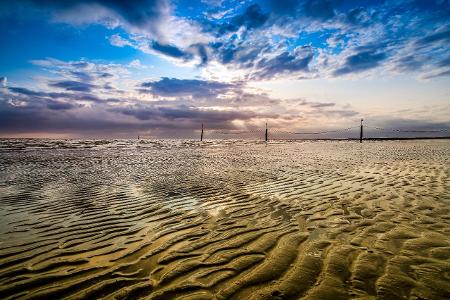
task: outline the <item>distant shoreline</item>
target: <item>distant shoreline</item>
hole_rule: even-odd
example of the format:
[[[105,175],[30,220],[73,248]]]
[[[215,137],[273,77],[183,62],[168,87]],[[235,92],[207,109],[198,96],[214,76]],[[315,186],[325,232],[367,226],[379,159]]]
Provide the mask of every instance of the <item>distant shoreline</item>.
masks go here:
[[[363,138],[363,141],[390,140],[424,140],[445,139],[450,139],[450,136],[446,137],[389,137],[369,138]],[[313,140],[334,141],[359,141],[359,138],[322,138],[318,139],[306,138],[300,138],[298,139],[269,139],[269,141],[274,140],[280,141],[285,140],[309,140],[307,141]]]
[[[134,138],[61,138],[41,137],[37,138],[29,137],[0,137],[0,140],[139,140]],[[450,136],[446,136],[444,137],[383,137],[363,138],[363,141],[372,141],[407,140],[441,140],[450,139]],[[359,141],[359,138],[300,138],[290,139],[276,138],[270,139],[269,137],[269,142],[272,141]],[[197,141],[197,139],[189,138],[141,138],[140,140],[184,140]],[[224,141],[234,140],[261,141],[261,139],[215,139],[206,139],[202,142],[225,140]]]

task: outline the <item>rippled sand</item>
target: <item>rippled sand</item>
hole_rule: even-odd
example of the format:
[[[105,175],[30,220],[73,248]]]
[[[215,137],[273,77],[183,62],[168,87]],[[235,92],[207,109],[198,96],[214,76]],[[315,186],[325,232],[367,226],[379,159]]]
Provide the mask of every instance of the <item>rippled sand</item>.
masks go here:
[[[1,140],[0,146],[0,294],[2,299],[92,299],[96,298],[125,299],[304,299],[450,299],[450,141],[326,142],[275,142],[269,143],[241,142],[125,141],[75,141]]]

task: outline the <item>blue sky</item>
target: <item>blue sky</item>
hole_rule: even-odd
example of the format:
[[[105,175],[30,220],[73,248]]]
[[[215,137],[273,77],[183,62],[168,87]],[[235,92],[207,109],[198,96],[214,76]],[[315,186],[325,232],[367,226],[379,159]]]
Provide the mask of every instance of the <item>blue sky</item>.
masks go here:
[[[302,129],[339,128],[355,124],[362,117],[379,126],[425,129],[450,128],[450,0],[355,1],[333,0],[270,0],[248,1],[205,0],[199,1],[177,0],[71,0],[65,1],[39,0],[19,0],[0,3],[0,25],[3,30],[0,57],[0,136],[101,137],[130,137],[140,135],[166,136],[185,131],[187,135],[204,123],[213,128],[245,130],[259,128],[268,122],[273,129],[296,131]]]

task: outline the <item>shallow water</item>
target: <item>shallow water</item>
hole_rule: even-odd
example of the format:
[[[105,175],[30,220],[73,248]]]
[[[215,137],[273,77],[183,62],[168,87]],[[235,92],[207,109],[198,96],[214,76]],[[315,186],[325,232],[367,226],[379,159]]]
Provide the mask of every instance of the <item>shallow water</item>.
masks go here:
[[[159,299],[326,299],[450,299],[450,141],[394,141],[357,143],[344,141],[288,142],[214,141],[201,143],[193,141],[107,140],[9,140],[0,140],[0,294],[2,299],[78,299],[83,298],[132,299],[136,298]]]

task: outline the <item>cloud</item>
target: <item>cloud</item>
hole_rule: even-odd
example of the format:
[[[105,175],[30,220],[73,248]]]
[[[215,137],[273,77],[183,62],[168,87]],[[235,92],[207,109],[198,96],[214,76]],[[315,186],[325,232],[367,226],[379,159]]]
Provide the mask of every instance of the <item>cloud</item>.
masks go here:
[[[139,59],[135,59],[129,63],[128,66],[132,68],[139,69],[146,69],[150,67],[146,65],[143,65]]]
[[[424,4],[408,1],[389,2],[383,1],[355,3],[332,0],[299,0],[275,1],[267,0],[268,6],[260,5],[270,11],[261,9],[260,15],[267,16],[261,26],[241,26],[239,22],[231,22],[245,13],[227,19],[218,30],[218,39],[210,45],[213,54],[209,61],[216,60],[230,69],[238,70],[245,74],[242,78],[250,78],[254,80],[296,76],[298,78],[315,78],[325,75],[338,76],[359,73],[379,67],[381,72],[409,73],[428,72],[430,68],[439,67],[437,61],[445,52],[445,46],[448,40],[448,21],[441,17],[446,14],[450,16],[450,10],[446,0],[420,8]],[[310,46],[311,55],[295,61],[292,48]],[[405,53],[409,50],[412,59],[405,59]],[[215,27],[208,25],[207,30],[215,31]],[[376,45],[370,47],[360,45]]]
[[[325,0],[306,0],[303,5],[302,8],[306,16],[313,18],[319,19],[325,21],[330,19],[334,17],[335,15],[334,8],[332,2],[333,1]]]
[[[95,88],[98,86],[89,83],[76,81],[67,80],[64,80],[60,81],[54,81],[48,84],[50,85],[48,86],[60,88],[64,89],[68,91],[87,92],[91,92],[93,88]]]
[[[144,130],[159,130],[161,135],[167,134],[167,130],[175,130],[179,132],[187,132],[198,129],[200,123],[206,123],[208,128],[227,129],[260,128],[268,119],[274,128],[285,128],[285,126],[295,126],[306,119],[319,120],[324,117],[335,119],[348,118],[356,114],[352,109],[339,106],[331,102],[311,102],[304,100],[286,100],[274,98],[255,90],[248,90],[244,82],[227,83],[218,81],[195,79],[161,78],[157,80],[136,83],[137,90],[119,90],[114,88],[105,92],[101,87],[92,87],[93,83],[81,86],[79,81],[67,80],[64,76],[75,76],[70,72],[75,70],[74,65],[83,65],[82,71],[94,78],[94,83],[104,69],[102,65],[86,61],[76,61],[64,62],[48,59],[40,63],[47,68],[57,66],[58,73],[50,78],[39,78],[43,84],[40,89],[20,86],[11,86],[0,90],[0,134],[43,131],[57,133],[76,132],[83,135],[94,134],[111,134],[137,132]],[[108,80],[122,80],[121,76],[110,79],[108,75]]]
[[[210,6],[221,6],[224,0],[199,0],[202,2]]]
[[[256,78],[272,78],[280,74],[292,72],[304,71],[308,71],[308,67],[311,62],[313,58],[313,52],[310,46],[305,46],[303,47],[299,47],[290,53],[291,52],[286,51],[282,52],[282,53],[271,58],[263,58],[258,61],[257,65]]]
[[[395,66],[398,70],[403,71],[407,71],[412,70],[412,71],[421,69],[424,63],[423,59],[421,57],[414,55],[409,55],[398,58],[395,62],[397,66]]]
[[[129,46],[133,46],[132,42],[124,38],[118,34],[113,34],[109,39],[109,40],[112,46],[113,45],[119,47]]]
[[[424,79],[430,79],[439,77],[450,76],[450,70],[447,70],[443,71],[433,72],[429,74],[425,74],[425,75],[421,77]]]
[[[253,40],[250,44],[227,42],[213,44],[214,51],[212,55],[224,65],[231,69],[239,70],[243,75],[239,80],[252,80],[271,79],[283,76],[292,76],[310,72],[309,67],[314,58],[314,49],[310,46],[300,46],[290,49],[286,45],[280,44],[274,49],[266,43],[257,40]]]
[[[4,88],[7,87],[7,77],[0,77],[0,87]]]
[[[157,36],[161,21],[169,16],[170,12],[170,3],[166,0],[130,0],[126,1],[116,0],[76,0],[62,1],[40,0],[29,0],[32,4],[41,9],[50,9],[56,20],[77,24],[90,23],[103,23],[110,26],[114,26],[116,24],[120,24],[126,28],[133,30],[138,29],[151,32]]]
[[[28,96],[45,96],[48,94],[43,92],[38,92],[21,87],[8,87],[8,90],[13,92],[16,93]]]
[[[446,28],[448,29],[440,30],[439,30],[428,35],[418,40],[417,39],[417,44],[421,45],[425,45],[441,41],[450,41],[450,28]]]
[[[401,0],[397,1],[287,0],[212,1],[224,6],[211,8],[197,2],[190,3],[189,9],[179,9],[183,2],[163,0],[70,0],[66,1],[26,0],[20,2],[27,13],[19,16],[34,15],[53,22],[65,22],[77,26],[81,24],[101,24],[107,28],[110,44],[119,47],[130,46],[147,54],[159,56],[183,66],[189,65],[192,69],[182,69],[205,76],[186,79],[164,77],[142,83],[138,76],[160,76],[141,70],[142,65],[139,60],[126,65],[82,59],[77,61],[64,61],[48,58],[31,61],[35,66],[44,69],[48,77],[41,76],[31,85],[7,84],[6,76],[0,78],[2,111],[17,112],[16,118],[34,113],[38,116],[48,114],[57,125],[61,114],[76,116],[76,120],[86,120],[81,112],[99,120],[89,123],[94,127],[100,124],[123,124],[124,128],[138,128],[142,125],[177,127],[173,120],[180,121],[180,126],[191,125],[203,118],[215,117],[230,126],[232,118],[241,117],[246,126],[254,125],[266,118],[275,118],[280,126],[289,126],[291,120],[327,118],[338,120],[355,116],[357,112],[329,101],[324,102],[292,101],[295,105],[260,92],[248,89],[246,82],[284,78],[313,78],[354,74],[407,73],[425,79],[449,76],[450,9],[448,1]],[[162,70],[163,74],[171,74],[173,70]],[[8,1],[1,4],[7,6],[16,1]],[[241,110],[247,113],[241,116],[236,113]],[[83,127],[72,122],[73,128]],[[220,82],[230,77],[230,82]]]
[[[48,101],[47,106],[49,109],[54,110],[67,110],[71,109],[75,107],[76,106],[72,104],[67,102],[66,102]]]
[[[55,107],[64,103],[75,102],[79,101],[84,102],[90,102],[100,104],[121,102],[114,98],[102,98],[92,93],[88,92],[83,89],[76,88],[71,90],[73,92],[63,92],[51,90],[52,91],[39,91],[28,89],[29,88],[11,86],[3,91],[3,95],[22,103],[22,106],[30,106],[34,107],[39,106]],[[64,108],[69,109],[77,106],[71,106],[65,105]],[[49,87],[53,87],[51,84]]]
[[[201,44],[194,44],[196,45],[191,45],[197,50],[197,54],[200,58],[200,62],[199,66],[206,66],[209,60],[207,49],[205,45]]]
[[[387,58],[386,54],[382,52],[378,52],[371,50],[364,50],[355,54],[354,54],[347,57],[343,66],[334,71],[333,75],[338,76],[343,75],[351,73],[357,73],[371,69],[377,67],[381,62]]]
[[[417,119],[405,117],[391,118],[384,116],[377,115],[372,117],[372,122],[375,122],[379,124],[384,124],[380,127],[387,129],[383,131],[375,131],[375,136],[430,136],[445,136],[447,135],[445,131],[450,131],[450,122],[444,122],[425,120],[419,118]],[[389,129],[393,129],[407,131],[437,131],[442,130],[442,133],[436,132],[438,133],[430,132],[432,133],[409,132],[403,133],[403,135],[401,133],[389,130]],[[366,131],[370,130],[369,127]]]
[[[51,58],[45,58],[47,59],[36,60],[32,60],[31,63],[37,66],[45,68],[48,71],[56,75],[72,81],[81,81],[90,83],[97,82],[107,82],[119,75],[128,73],[128,69],[122,65],[109,63],[94,63],[83,60],[75,61],[62,61]]]
[[[332,107],[336,106],[336,103],[328,102],[312,102],[304,100],[300,100],[298,104],[300,105],[312,107],[310,108],[319,108]]]
[[[297,11],[298,6],[299,8],[300,1],[298,0],[287,0],[283,1],[275,0],[268,0],[269,7],[270,7],[273,12],[283,15],[284,14],[295,14]]]
[[[230,23],[231,27],[236,28],[240,28],[238,27],[244,26],[248,29],[254,29],[262,26],[267,20],[269,16],[261,11],[261,7],[257,4],[253,4],[248,7],[243,14],[234,17]]]
[[[130,46],[148,54],[158,55],[178,64],[208,68],[210,64],[220,64],[231,72],[243,74],[240,79],[264,80],[281,77],[314,78],[322,76],[339,76],[380,67],[384,72],[428,74],[433,67],[439,67],[438,61],[447,49],[450,36],[449,22],[450,14],[450,5],[448,1],[428,1],[416,0],[382,1],[300,0],[264,0],[234,1],[208,0],[192,3],[189,10],[180,9],[181,2],[165,0],[71,0],[67,1],[35,0],[23,0],[22,4],[28,11],[33,6],[52,15],[51,21],[66,22],[76,25],[85,24],[102,24],[108,28],[122,27],[120,33],[113,31],[109,38],[111,44],[118,47]],[[390,44],[386,49],[378,49],[373,52],[358,50],[361,45],[376,44]],[[303,47],[311,48],[311,56],[303,57],[294,53],[294,49]],[[80,73],[78,79],[89,80]],[[415,57],[407,60],[405,56]],[[220,73],[213,76],[220,77]]]
[[[375,16],[369,12],[367,8],[361,7],[356,7],[358,8],[351,9],[345,16],[348,23],[353,25],[362,26],[368,26],[374,23],[375,19]]]
[[[225,34],[229,32],[236,32],[242,27],[248,30],[256,29],[264,25],[269,18],[269,14],[264,13],[261,8],[258,4],[252,4],[247,7],[243,13],[236,15],[229,20],[220,24],[214,25],[210,24],[214,30],[218,29],[218,34],[221,35]]]
[[[450,56],[448,57],[443,59],[439,61],[438,66],[441,67],[449,67],[450,65]]]
[[[211,109],[202,109],[181,105],[173,107],[166,107],[144,106],[140,105],[140,106],[117,108],[113,108],[112,111],[134,117],[140,120],[160,120],[175,121],[181,119],[187,119],[196,124],[195,129],[199,123],[204,122],[210,124],[221,124],[222,126],[229,127],[226,123],[235,120],[242,120],[244,121],[256,117],[257,113],[249,111],[235,110],[222,111]]]
[[[232,84],[213,81],[209,81],[192,79],[180,79],[164,77],[157,81],[145,82],[141,83],[139,91],[145,93],[150,93],[154,95],[166,97],[183,97],[188,96],[205,98],[206,97],[215,97],[221,93],[225,93],[236,88],[240,87],[240,84]]]
[[[156,51],[162,54],[166,55],[170,57],[182,59],[187,60],[192,59],[192,54],[183,51],[177,47],[172,45],[163,45],[156,41],[152,41],[150,45],[151,48]]]

